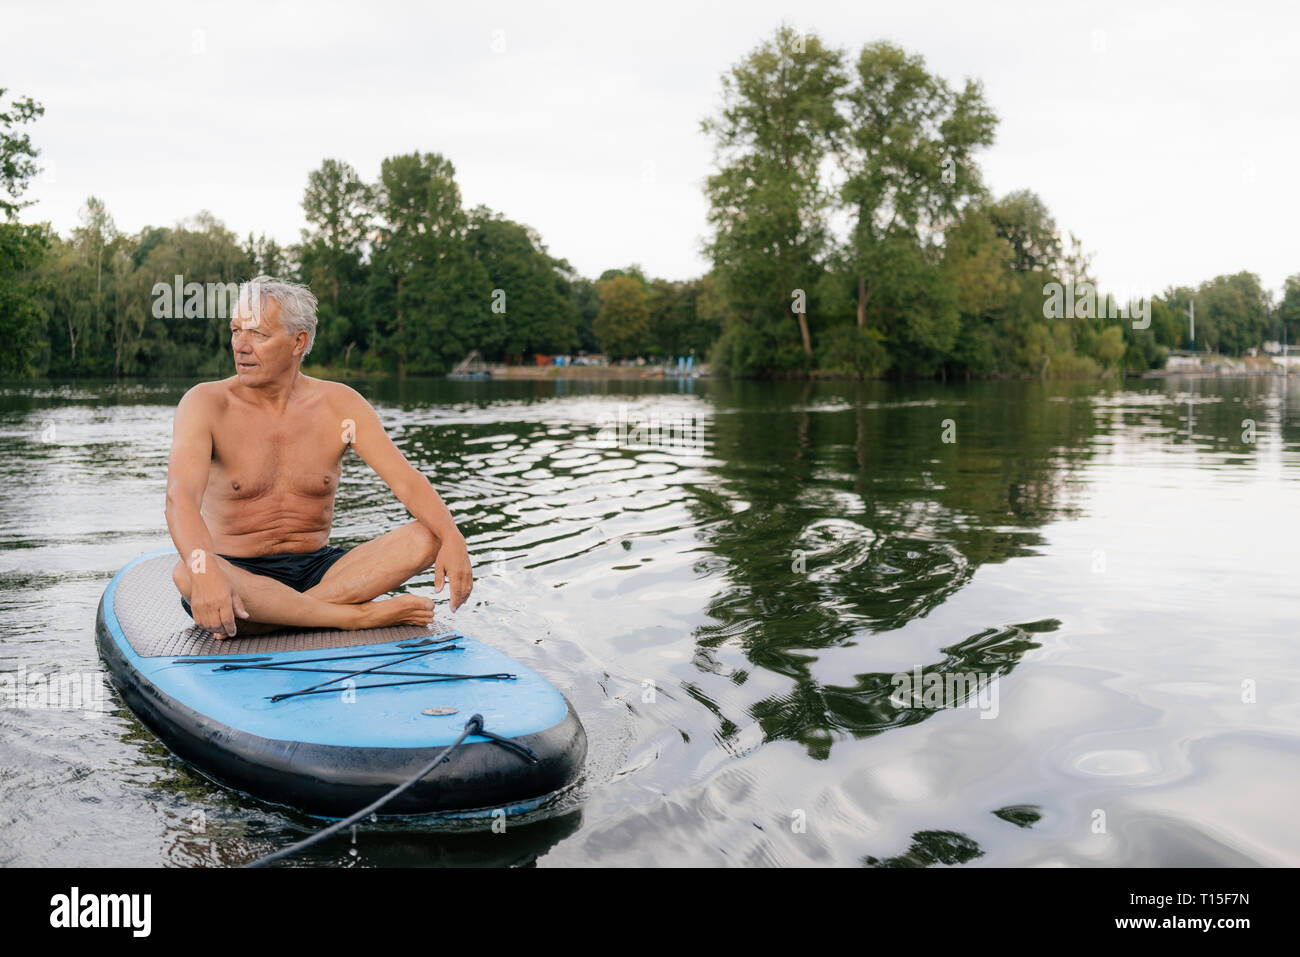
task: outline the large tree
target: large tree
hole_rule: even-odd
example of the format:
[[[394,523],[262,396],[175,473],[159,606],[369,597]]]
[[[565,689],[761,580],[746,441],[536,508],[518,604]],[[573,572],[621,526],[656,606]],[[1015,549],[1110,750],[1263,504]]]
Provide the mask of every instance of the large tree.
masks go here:
[[[312,287],[319,299],[317,343],[312,353],[325,361],[336,361],[341,355],[347,368],[354,347],[367,348],[371,337],[365,306],[366,267],[365,258],[374,211],[375,191],[363,181],[352,166],[338,159],[325,159],[320,167],[310,173],[301,205],[310,228],[302,230],[302,239],[296,250],[299,267],[299,278]]]
[[[444,373],[473,346],[471,333],[483,311],[490,308],[491,285],[486,269],[472,255],[467,240],[468,218],[463,209],[452,163],[437,153],[416,153],[386,158],[381,165],[381,180],[377,194],[378,238],[373,247],[368,309],[384,352],[399,372]]]
[[[551,258],[537,231],[480,206],[471,211],[467,245],[476,261],[481,263],[490,279],[492,291],[491,307],[482,311],[472,333],[476,347],[486,355],[522,356],[530,352],[563,353],[579,346],[577,313],[569,285],[575,277],[567,263]]]
[[[984,192],[973,153],[992,142],[996,119],[985,102],[980,84],[969,79],[959,91],[926,68],[924,59],[883,41],[864,46],[856,62],[855,81],[847,92],[848,123],[840,139],[839,156],[845,175],[840,194],[852,223],[844,257],[855,284],[857,326],[876,329],[894,352],[896,369],[926,375],[938,370],[956,342],[959,325],[948,274],[938,268],[939,240],[945,230],[957,222],[963,202]]]
[[[1270,334],[1272,304],[1258,277],[1248,271],[1232,275],[1223,275],[1202,283],[1195,296],[1195,322],[1197,344],[1203,344],[1213,351],[1240,356],[1246,349],[1260,345]]]
[[[831,195],[823,176],[823,167],[842,122],[836,102],[846,82],[842,53],[826,47],[817,36],[799,34],[786,24],[723,77],[723,109],[701,125],[714,137],[719,170],[708,178],[706,188],[715,235],[708,245],[716,276],[745,328],[732,334],[768,340],[762,354],[745,356],[743,372],[771,371],[789,362],[790,333],[795,333],[806,357],[813,353],[807,298],[820,273],[828,240],[827,215]]]
[[[944,79],[926,70],[924,59],[883,41],[863,47],[856,64],[856,81],[847,94],[849,121],[839,151],[846,176],[840,193],[853,220],[848,255],[858,283],[857,325],[866,326],[868,306],[878,283],[885,278],[884,262],[899,255],[890,244],[910,245],[930,239],[954,220],[962,200],[982,193],[981,179],[972,159],[975,149],[992,144],[996,120],[977,81],[968,80],[961,91],[953,91]]]
[[[88,266],[93,263],[95,276],[94,315],[95,333],[99,335],[103,312],[103,288],[105,251],[117,238],[116,226],[103,201],[94,196],[90,196],[80,211],[81,226],[74,231],[74,240],[83,250]]]

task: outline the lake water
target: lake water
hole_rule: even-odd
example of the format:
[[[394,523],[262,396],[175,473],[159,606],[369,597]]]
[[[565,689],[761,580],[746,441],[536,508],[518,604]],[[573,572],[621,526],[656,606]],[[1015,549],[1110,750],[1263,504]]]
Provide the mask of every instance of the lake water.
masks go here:
[[[577,708],[590,740],[585,780],[545,816],[497,834],[407,820],[366,825],[302,856],[302,864],[1082,866],[1300,865],[1300,832],[1292,817],[1300,774],[1300,662],[1296,515],[1300,515],[1300,383],[1277,378],[1106,383],[834,384],[685,381],[454,382],[386,379],[360,383],[403,453],[433,480],[469,542],[477,580],[469,604],[441,621],[499,647],[550,679]],[[162,508],[172,410],[189,382],[0,383],[0,674],[103,676],[94,645],[95,606],[113,573],[138,553],[169,544]],[[0,706],[0,865],[231,865],[246,862],[319,829],[320,821],[219,788],[179,762],[107,691],[103,711]],[[352,546],[409,519],[403,507],[355,456],[348,457],[332,542]],[[431,594],[432,571],[410,585]]]

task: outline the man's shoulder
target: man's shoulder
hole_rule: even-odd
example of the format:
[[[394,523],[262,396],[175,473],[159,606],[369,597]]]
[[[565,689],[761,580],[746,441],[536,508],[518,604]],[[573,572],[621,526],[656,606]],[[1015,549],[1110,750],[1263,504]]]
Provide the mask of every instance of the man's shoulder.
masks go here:
[[[210,408],[224,402],[229,398],[231,388],[237,377],[233,376],[226,379],[209,381],[198,383],[188,389],[182,398],[180,404],[193,407],[204,408]]]
[[[358,403],[366,403],[365,398],[357,391],[344,383],[330,380],[318,379],[312,379],[313,387],[319,390],[319,394],[325,397],[335,404],[353,407]]]

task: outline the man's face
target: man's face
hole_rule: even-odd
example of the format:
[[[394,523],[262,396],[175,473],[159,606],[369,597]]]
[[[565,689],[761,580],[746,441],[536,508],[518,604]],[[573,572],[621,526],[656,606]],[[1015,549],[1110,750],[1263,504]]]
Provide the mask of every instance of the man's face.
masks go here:
[[[279,304],[267,297],[255,314],[251,309],[248,302],[241,300],[230,322],[232,349],[236,364],[236,371],[242,385],[255,386],[276,380],[296,366],[299,347],[298,339],[304,339],[303,335],[290,338],[281,323]]]

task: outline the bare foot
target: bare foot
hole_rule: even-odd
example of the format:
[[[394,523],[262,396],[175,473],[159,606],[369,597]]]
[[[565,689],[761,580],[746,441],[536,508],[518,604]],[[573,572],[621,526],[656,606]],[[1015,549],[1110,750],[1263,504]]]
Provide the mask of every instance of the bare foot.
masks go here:
[[[363,611],[358,628],[382,627],[403,624],[426,626],[433,624],[435,600],[405,593],[390,599],[375,600],[358,606]]]

